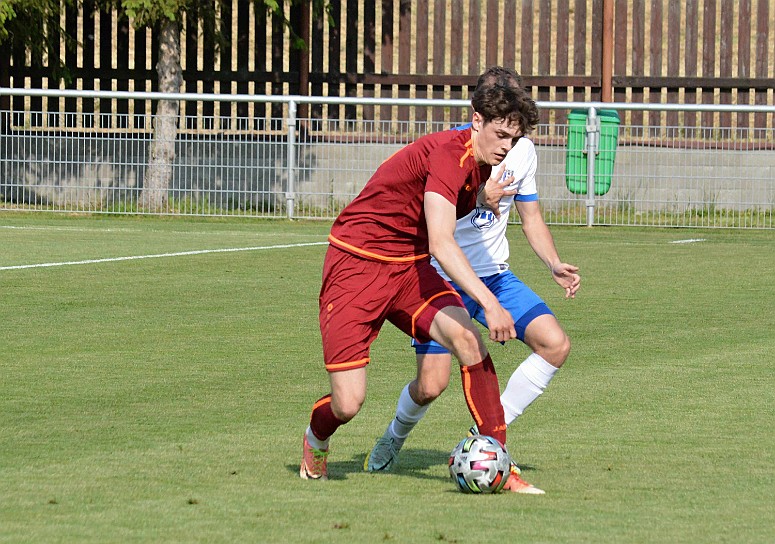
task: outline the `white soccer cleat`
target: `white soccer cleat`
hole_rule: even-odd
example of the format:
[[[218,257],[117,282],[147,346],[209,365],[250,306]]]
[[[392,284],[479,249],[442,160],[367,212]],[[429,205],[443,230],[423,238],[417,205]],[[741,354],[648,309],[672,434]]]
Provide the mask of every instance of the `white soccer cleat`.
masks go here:
[[[364,470],[371,472],[390,472],[397,464],[400,447],[386,429],[385,434],[377,440],[375,445],[367,457],[364,463]]]

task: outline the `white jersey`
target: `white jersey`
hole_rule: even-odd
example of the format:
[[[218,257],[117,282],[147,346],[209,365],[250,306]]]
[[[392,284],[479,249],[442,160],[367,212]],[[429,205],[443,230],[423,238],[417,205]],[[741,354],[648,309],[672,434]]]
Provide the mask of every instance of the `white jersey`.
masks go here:
[[[506,235],[506,230],[511,208],[515,200],[520,201],[538,201],[535,177],[537,166],[537,158],[533,142],[525,137],[521,137],[504,160],[506,168],[502,179],[514,175],[514,180],[507,189],[517,189],[517,194],[503,197],[500,201],[500,216],[497,220],[491,209],[485,206],[478,206],[471,212],[457,221],[455,234],[455,238],[476,273],[480,277],[490,276],[508,269],[509,245]],[[432,258],[432,264],[445,279],[450,280],[436,260]],[[499,171],[500,165],[492,169],[494,175]]]

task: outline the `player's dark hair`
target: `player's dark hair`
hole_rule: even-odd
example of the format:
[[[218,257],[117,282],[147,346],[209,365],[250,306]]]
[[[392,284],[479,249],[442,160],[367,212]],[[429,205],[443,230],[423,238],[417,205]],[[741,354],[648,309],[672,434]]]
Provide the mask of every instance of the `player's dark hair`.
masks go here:
[[[522,78],[515,70],[501,66],[492,66],[483,72],[478,79],[477,84],[477,89],[481,88],[485,86],[500,85],[505,87],[514,88],[522,87]]]
[[[538,109],[536,103],[524,89],[507,87],[498,84],[490,86],[485,85],[474,92],[472,98],[472,104],[474,111],[480,114],[485,123],[498,119],[506,119],[519,125],[523,135],[529,134],[539,122]]]

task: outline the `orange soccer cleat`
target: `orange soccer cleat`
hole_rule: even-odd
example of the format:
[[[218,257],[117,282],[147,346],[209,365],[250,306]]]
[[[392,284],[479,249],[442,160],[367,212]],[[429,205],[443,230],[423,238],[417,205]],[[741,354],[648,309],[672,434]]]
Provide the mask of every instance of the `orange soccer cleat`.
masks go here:
[[[305,433],[303,444],[303,456],[300,468],[300,477],[303,479],[324,480],[328,480],[327,469],[327,462],[328,450],[318,450],[309,445]]]

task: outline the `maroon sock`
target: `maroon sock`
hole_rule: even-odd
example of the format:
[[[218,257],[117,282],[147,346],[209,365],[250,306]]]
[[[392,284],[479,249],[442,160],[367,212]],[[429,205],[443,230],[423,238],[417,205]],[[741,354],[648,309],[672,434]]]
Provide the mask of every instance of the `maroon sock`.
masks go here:
[[[460,367],[463,389],[468,408],[478,427],[480,434],[494,437],[505,446],[506,440],[506,427],[503,410],[500,400],[500,391],[498,379],[489,353],[483,361],[475,365]]]
[[[326,440],[335,432],[338,427],[345,424],[335,416],[331,407],[331,395],[329,394],[321,398],[314,404],[310,421],[310,427],[314,435],[321,441]]]

